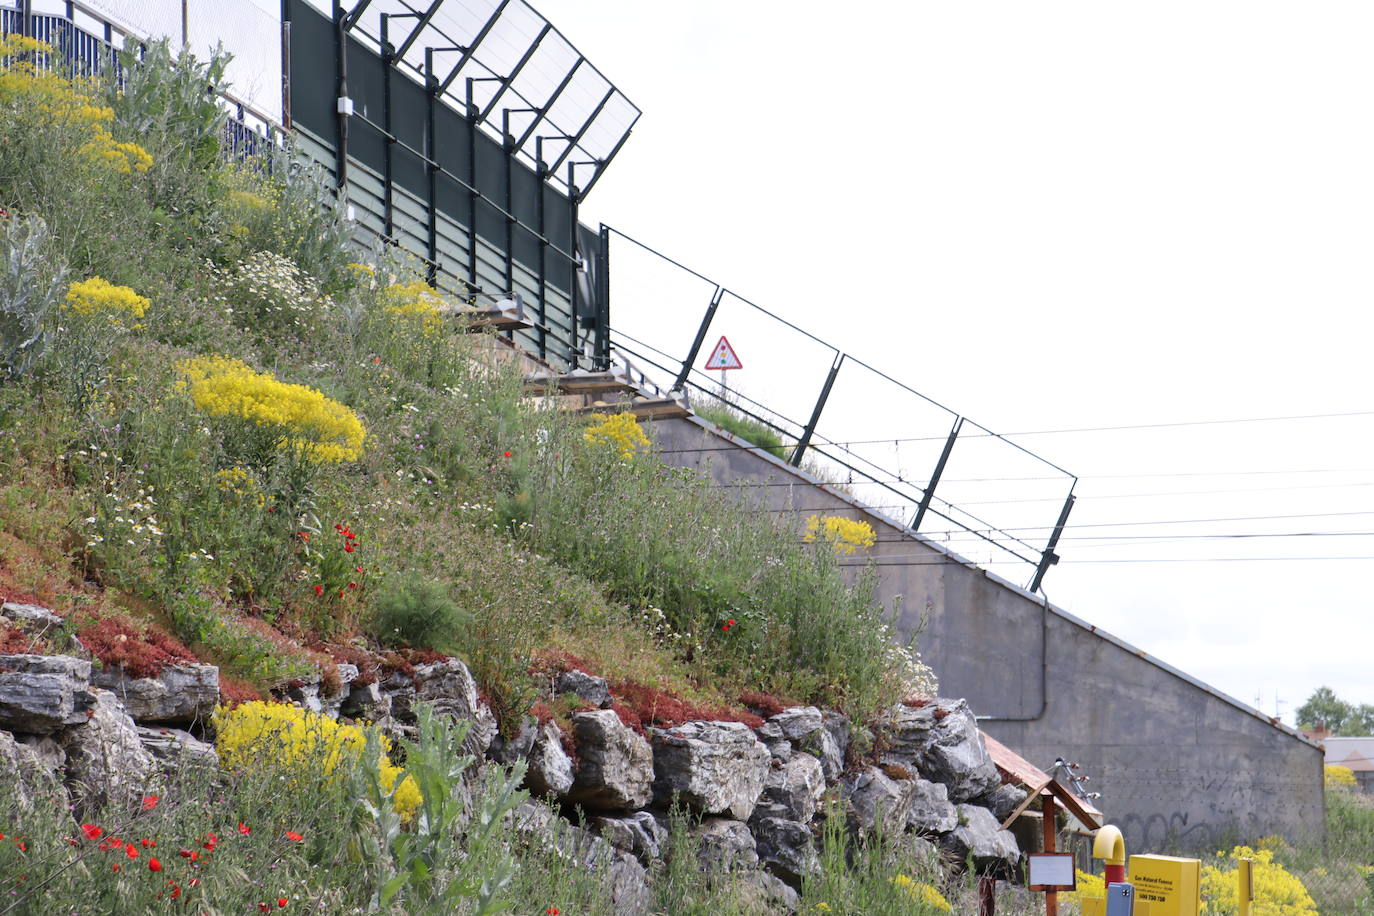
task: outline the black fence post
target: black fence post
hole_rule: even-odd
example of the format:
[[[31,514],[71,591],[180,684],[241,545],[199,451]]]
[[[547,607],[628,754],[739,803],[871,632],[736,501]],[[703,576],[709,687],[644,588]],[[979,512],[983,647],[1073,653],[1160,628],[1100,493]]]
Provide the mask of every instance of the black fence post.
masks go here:
[[[1045,549],[1042,554],[1029,590],[1033,592],[1038,591],[1050,566],[1055,565],[1059,562],[1060,558],[1055,551],[1076,498],[1071,491],[1066,500]]]
[[[348,115],[341,100],[348,98],[347,67],[347,37],[344,8],[341,0],[335,0],[334,8],[335,58],[337,83],[336,102],[336,184],[340,191],[340,205],[347,211],[348,203],[347,186],[348,150]]]
[[[790,462],[794,467],[799,467],[803,456],[815,431],[818,421],[830,394],[839,371],[845,359],[845,354],[839,353],[831,367],[811,416],[791,457]]]
[[[596,368],[603,371],[610,369],[610,274],[609,270],[610,252],[610,228],[602,223],[599,230],[600,243],[596,268],[596,303],[600,336],[598,342],[598,354],[599,360]]]
[[[538,257],[538,293],[537,310],[538,320],[537,337],[539,357],[547,360],[547,264],[549,243],[547,238],[545,184],[547,176],[542,154],[542,137],[537,137],[536,142],[536,174],[538,193],[537,203]]]
[[[918,531],[924,516],[928,510],[935,490],[941,478],[964,421],[963,417],[958,417],[947,439],[928,484],[924,489],[922,498],[917,511],[909,527],[914,531]]]
[[[698,356],[705,338],[724,293],[724,288],[716,286],[714,293],[702,320],[688,354],[681,365],[681,369],[671,390],[685,392],[685,387],[690,371]]]

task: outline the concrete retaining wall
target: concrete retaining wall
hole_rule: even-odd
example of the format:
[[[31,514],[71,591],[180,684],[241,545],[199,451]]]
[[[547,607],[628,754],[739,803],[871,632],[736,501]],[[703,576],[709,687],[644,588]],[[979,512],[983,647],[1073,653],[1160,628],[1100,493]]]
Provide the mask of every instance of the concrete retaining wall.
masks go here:
[[[771,486],[739,488],[740,497],[770,509],[846,515],[871,522],[879,541],[868,553],[881,564],[879,598],[888,604],[900,598],[899,630],[906,636],[918,631],[922,658],[937,671],[943,695],[966,697],[987,732],[1047,771],[1058,756],[1080,763],[1110,820],[1125,831],[1129,851],[1207,850],[1276,833],[1296,842],[1319,840],[1324,831],[1322,750],[1292,730],[1055,606],[929,542],[756,449],[728,447],[742,443],[708,423],[694,419],[657,421],[652,428],[668,462],[699,469],[722,483],[760,482]]]

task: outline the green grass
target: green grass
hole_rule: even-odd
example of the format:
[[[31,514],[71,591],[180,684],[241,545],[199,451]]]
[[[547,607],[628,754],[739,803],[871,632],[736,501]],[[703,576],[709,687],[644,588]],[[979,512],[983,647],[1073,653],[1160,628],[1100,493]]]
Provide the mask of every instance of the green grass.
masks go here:
[[[695,413],[701,418],[715,424],[734,436],[761,448],[779,459],[787,460],[788,453],[780,435],[769,426],[745,416],[732,407],[722,404],[694,406]]]

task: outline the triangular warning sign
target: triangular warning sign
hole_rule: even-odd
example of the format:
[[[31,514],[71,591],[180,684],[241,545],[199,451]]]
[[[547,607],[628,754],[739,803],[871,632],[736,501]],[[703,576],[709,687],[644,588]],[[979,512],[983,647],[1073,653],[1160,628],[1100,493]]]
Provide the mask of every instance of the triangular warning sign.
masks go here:
[[[705,364],[706,370],[726,370],[741,369],[742,365],[733,348],[726,337],[722,336],[712,351]]]

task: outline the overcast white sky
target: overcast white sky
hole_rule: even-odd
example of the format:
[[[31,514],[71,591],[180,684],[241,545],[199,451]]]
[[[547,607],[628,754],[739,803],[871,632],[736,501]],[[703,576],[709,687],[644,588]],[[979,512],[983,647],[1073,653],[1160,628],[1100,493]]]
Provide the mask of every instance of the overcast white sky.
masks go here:
[[[1373,6],[1365,2],[1026,2],[829,4],[703,0],[686,5],[624,0],[546,0],[535,5],[646,113],[583,210],[659,248],[998,432],[1372,411],[1370,375],[1374,232]],[[1374,416],[1021,437],[1018,441],[1083,477],[1060,564],[1045,580],[1051,600],[1245,701],[1290,713],[1320,683],[1353,700],[1374,702],[1374,606],[1368,587],[1374,537],[1325,534],[1374,531]],[[672,322],[660,302],[613,300],[613,321]],[[1324,536],[1107,542],[1076,537],[1292,533]],[[1102,528],[1107,523],[1281,515],[1303,518]],[[1214,557],[1337,557],[1357,560],[1196,562]],[[748,370],[770,343],[735,341]],[[896,421],[879,409],[863,419],[881,438]],[[992,482],[985,499],[1007,498]],[[1180,562],[1093,563],[1164,558]]]

